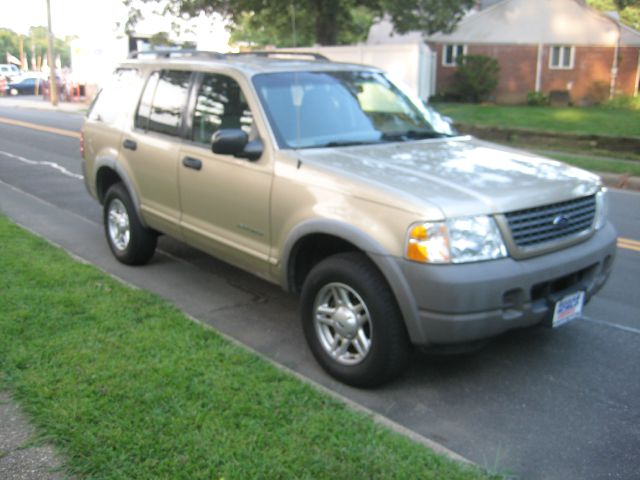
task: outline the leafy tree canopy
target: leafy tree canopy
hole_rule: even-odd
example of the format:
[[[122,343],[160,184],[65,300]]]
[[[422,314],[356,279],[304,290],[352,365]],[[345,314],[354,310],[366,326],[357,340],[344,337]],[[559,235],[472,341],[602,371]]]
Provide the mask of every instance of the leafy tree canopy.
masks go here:
[[[232,40],[246,41],[264,45],[269,44],[280,46],[299,46],[316,44],[332,45],[363,40],[375,18],[379,18],[386,14],[393,24],[396,32],[421,31],[426,35],[441,31],[451,31],[467,10],[474,5],[475,0],[168,0],[165,10],[175,15],[185,17],[195,16],[202,12],[222,14],[231,21]],[[123,0],[131,9],[133,22],[140,11],[134,7],[136,3],[164,2],[164,0]]]
[[[48,38],[48,32],[47,27],[40,26],[31,27],[28,34],[23,36],[23,50],[29,59],[29,68],[31,68],[31,58],[35,51],[35,56],[46,56],[47,52]],[[12,30],[5,28],[0,28],[0,63],[4,63],[6,59],[6,52],[18,58],[20,57],[19,39],[20,35]],[[56,38],[54,42],[54,56],[60,55],[62,66],[70,66],[70,38],[62,39]]]
[[[640,31],[640,0],[588,0],[588,4],[592,7],[602,12],[614,11],[618,10],[620,14],[620,18],[623,23]]]

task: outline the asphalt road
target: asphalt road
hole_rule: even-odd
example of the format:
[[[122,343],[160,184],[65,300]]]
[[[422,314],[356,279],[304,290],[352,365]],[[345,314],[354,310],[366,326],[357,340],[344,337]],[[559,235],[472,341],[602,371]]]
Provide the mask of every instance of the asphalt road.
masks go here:
[[[171,239],[162,236],[159,250],[149,266],[134,268],[122,266],[113,259],[103,237],[100,206],[87,195],[81,177],[77,137],[5,123],[7,118],[77,132],[83,120],[77,115],[0,107],[0,210],[23,225],[120,278],[164,296],[191,315],[286,366],[493,471],[529,479],[640,479],[640,251],[619,247],[614,273],[608,284],[586,308],[585,317],[556,330],[529,329],[502,336],[475,353],[453,356],[435,356],[417,352],[406,375],[392,384],[373,391],[351,389],[332,380],[321,371],[307,350],[297,318],[297,299],[264,282]],[[640,193],[612,191],[611,218],[621,237],[640,241]]]

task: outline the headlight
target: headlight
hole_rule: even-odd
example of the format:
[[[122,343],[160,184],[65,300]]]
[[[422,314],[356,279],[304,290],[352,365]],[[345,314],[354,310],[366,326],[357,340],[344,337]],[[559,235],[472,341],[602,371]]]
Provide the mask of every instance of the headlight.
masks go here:
[[[596,209],[594,221],[594,227],[597,231],[602,228],[606,225],[607,221],[608,213],[608,191],[606,188],[602,188],[596,195]]]
[[[461,263],[481,261],[502,258],[507,256],[507,252],[499,230],[493,218],[487,216],[452,218],[443,222],[428,222],[410,226],[406,250],[406,257],[411,260],[424,263]]]

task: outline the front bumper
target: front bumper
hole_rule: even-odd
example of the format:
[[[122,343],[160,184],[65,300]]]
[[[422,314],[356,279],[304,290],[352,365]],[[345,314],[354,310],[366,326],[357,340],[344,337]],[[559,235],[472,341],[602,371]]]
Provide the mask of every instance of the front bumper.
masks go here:
[[[405,260],[398,260],[418,308],[417,325],[407,325],[413,342],[420,345],[449,344],[468,342],[494,336],[509,330],[537,324],[551,317],[555,302],[564,295],[579,290],[585,290],[587,301],[604,285],[610,273],[616,249],[616,231],[610,224],[582,243],[548,254],[525,260],[505,259],[461,265],[425,265]]]

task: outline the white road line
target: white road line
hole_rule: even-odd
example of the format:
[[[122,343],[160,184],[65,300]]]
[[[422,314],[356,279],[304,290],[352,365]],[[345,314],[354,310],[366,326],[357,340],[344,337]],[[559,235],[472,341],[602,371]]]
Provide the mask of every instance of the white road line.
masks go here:
[[[81,180],[83,180],[83,176],[72,172],[68,170],[64,167],[54,162],[46,161],[38,161],[32,160],[7,152],[0,150],[0,154],[5,156],[19,161],[29,165],[36,166],[44,166],[52,168],[69,177]]]
[[[582,319],[596,324],[605,326],[623,331],[631,333],[640,334],[640,329],[635,328],[603,321],[594,319],[583,315]]]

